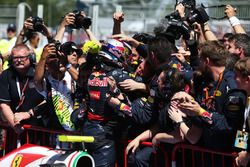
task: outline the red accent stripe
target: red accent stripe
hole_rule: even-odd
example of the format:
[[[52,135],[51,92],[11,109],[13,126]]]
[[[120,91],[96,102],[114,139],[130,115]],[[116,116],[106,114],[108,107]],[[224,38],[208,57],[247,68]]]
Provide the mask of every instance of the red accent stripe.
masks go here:
[[[75,153],[71,158],[69,162],[69,167],[71,166],[72,159],[75,157],[78,152],[76,151]]]
[[[87,114],[89,120],[98,121],[106,121],[110,119],[111,118],[106,118],[99,115],[94,114],[90,112],[88,112],[88,116]]]

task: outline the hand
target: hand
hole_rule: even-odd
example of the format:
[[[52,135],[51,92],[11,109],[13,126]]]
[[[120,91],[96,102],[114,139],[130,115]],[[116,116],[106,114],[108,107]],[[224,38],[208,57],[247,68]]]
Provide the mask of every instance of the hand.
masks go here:
[[[73,13],[69,13],[67,14],[66,14],[61,24],[61,25],[66,26],[71,25],[75,23],[75,14]]]
[[[13,128],[15,132],[19,135],[24,131],[24,129],[21,124],[16,124]]]
[[[48,38],[53,38],[51,33],[48,28],[45,24],[43,24],[42,33],[42,34]]]
[[[190,95],[187,93],[183,91],[181,91],[176,93],[175,93],[171,100],[172,101],[176,101],[181,103],[187,101],[188,102],[194,100],[194,98]]]
[[[132,79],[127,79],[121,82],[119,82],[119,85],[123,90],[128,91],[132,91],[137,90],[137,82]]]
[[[27,18],[24,22],[23,29],[25,31],[29,30],[33,30],[34,28],[33,29],[32,17]]]
[[[169,118],[173,120],[175,123],[183,121],[183,117],[182,119],[183,113],[181,111],[176,108],[172,106],[171,105],[168,111],[169,117]]]
[[[115,90],[118,89],[117,86],[115,79],[111,76],[107,78],[107,81],[110,86],[110,92],[116,93],[115,92]]]
[[[236,16],[236,8],[234,8],[230,5],[226,5],[224,12],[227,17],[230,18],[234,16]]]
[[[28,112],[16,112],[18,113],[14,113],[14,123],[17,124],[21,124],[19,123],[23,120],[25,120],[30,118],[30,116]]]
[[[192,24],[194,31],[199,34],[202,34],[202,26],[198,23],[196,22]]]
[[[113,15],[113,19],[114,23],[120,23],[124,21],[124,13],[122,12],[115,12]]]
[[[160,139],[161,133],[159,133],[155,135],[152,140],[152,145],[154,150],[156,151],[160,144]]]
[[[184,56],[184,54],[180,53],[175,53],[171,54],[171,56],[175,56],[181,63],[184,63],[186,60]]]
[[[178,107],[185,113],[190,116],[194,116],[199,115],[199,113],[201,109],[200,105],[199,104],[199,103],[194,100],[190,100],[192,101],[186,101],[184,102],[179,104]]]
[[[236,156],[235,162],[237,166],[242,166],[246,167],[247,166],[250,159],[250,154],[245,151],[241,151],[240,153],[239,151],[237,158]]]
[[[185,8],[182,3],[179,3],[176,7],[176,12],[177,10],[181,18],[185,17],[185,12],[184,14]]]
[[[140,144],[140,140],[136,138],[130,142],[126,148],[126,153],[127,155],[132,148],[132,153],[134,153],[137,148],[138,148]]]
[[[56,55],[56,51],[55,44],[51,43],[49,44],[48,44],[43,48],[43,52],[42,53],[41,58],[45,59],[50,55]]]

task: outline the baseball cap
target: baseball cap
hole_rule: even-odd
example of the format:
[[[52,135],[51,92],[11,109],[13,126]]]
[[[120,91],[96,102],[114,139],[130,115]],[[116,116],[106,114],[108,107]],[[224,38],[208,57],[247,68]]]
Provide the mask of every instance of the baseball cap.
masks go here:
[[[77,48],[76,44],[74,42],[68,41],[70,42],[66,42],[62,44],[60,49],[61,51],[62,52],[63,52],[65,56],[72,54],[74,50],[76,52],[77,56],[81,56],[83,54],[82,50]]]
[[[12,24],[8,24],[7,31],[14,31],[15,33],[16,29],[16,25],[11,23]]]

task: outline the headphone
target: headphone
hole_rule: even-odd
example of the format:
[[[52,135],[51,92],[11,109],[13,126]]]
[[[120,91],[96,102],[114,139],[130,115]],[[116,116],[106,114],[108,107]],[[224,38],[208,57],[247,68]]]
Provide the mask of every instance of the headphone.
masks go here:
[[[30,63],[31,66],[35,67],[36,63],[36,56],[34,52],[33,52],[28,55],[28,56]],[[13,55],[10,55],[8,59],[8,65],[10,68],[13,67]]]

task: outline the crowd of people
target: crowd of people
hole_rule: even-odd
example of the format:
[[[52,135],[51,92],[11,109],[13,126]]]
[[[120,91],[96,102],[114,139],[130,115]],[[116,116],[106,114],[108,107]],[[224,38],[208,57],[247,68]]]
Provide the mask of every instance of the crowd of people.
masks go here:
[[[250,159],[250,142],[248,135],[250,123],[249,111],[250,101],[250,38],[245,31],[236,15],[236,10],[230,5],[225,6],[225,14],[232,26],[233,33],[225,33],[223,39],[218,39],[211,30],[208,21],[191,23],[185,19],[185,6],[180,2],[176,7],[180,22],[188,27],[192,27],[189,35],[181,34],[178,47],[175,42],[177,34],[168,27],[165,20],[155,27],[154,34],[141,33],[135,34],[131,37],[122,33],[121,25],[125,18],[124,12],[115,12],[113,16],[113,33],[108,40],[98,40],[89,28],[89,23],[84,12],[70,12],[65,15],[60,23],[56,34],[52,35],[44,23],[37,24],[32,17],[26,19],[22,29],[15,39],[15,25],[10,25],[7,31],[9,35],[15,42],[6,53],[2,53],[1,59],[0,92],[0,109],[3,121],[8,123],[18,136],[24,137],[22,124],[30,124],[56,130],[78,131],[87,136],[94,136],[95,142],[85,144],[88,151],[93,157],[97,167],[109,167],[114,166],[117,156],[117,141],[133,139],[126,148],[129,166],[147,167],[152,165],[151,155],[162,143],[166,149],[171,149],[174,143],[184,142],[205,147],[211,149],[240,152],[235,161],[238,166],[247,166]],[[67,26],[76,29],[83,28],[90,38],[80,47],[72,41],[62,42],[64,33]],[[48,44],[40,51],[36,50],[39,40],[39,32],[48,39]],[[144,141],[151,141],[154,147],[143,147],[139,144]]]

